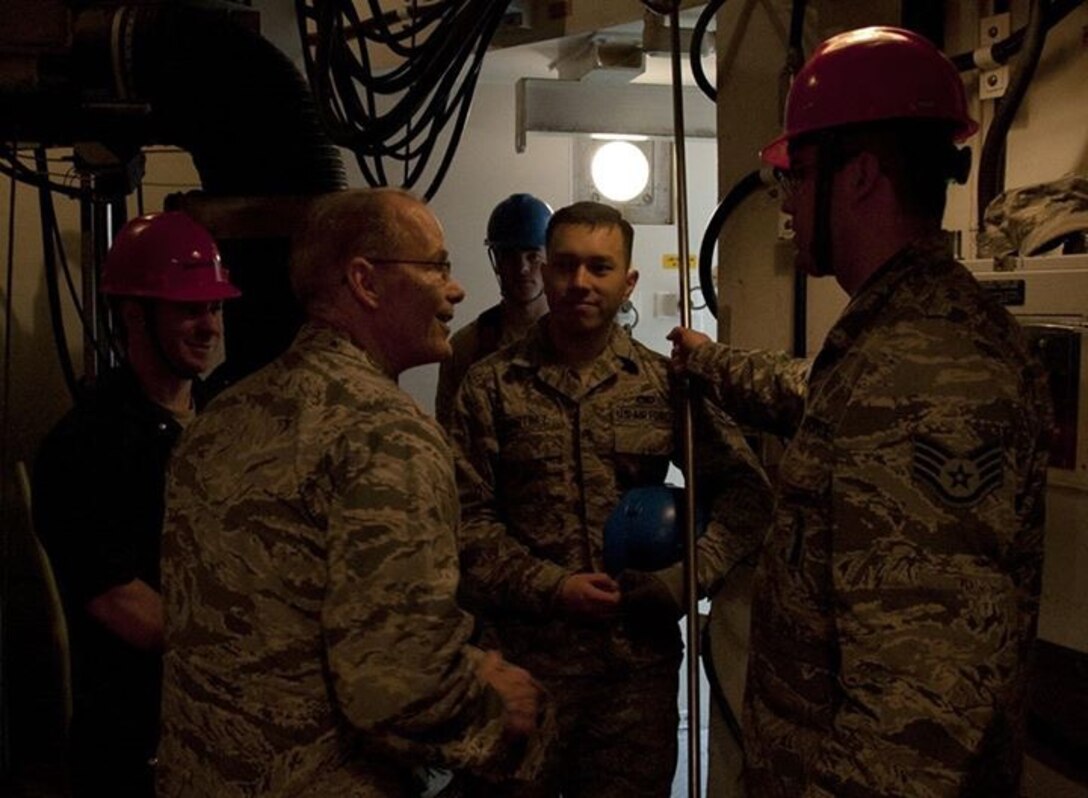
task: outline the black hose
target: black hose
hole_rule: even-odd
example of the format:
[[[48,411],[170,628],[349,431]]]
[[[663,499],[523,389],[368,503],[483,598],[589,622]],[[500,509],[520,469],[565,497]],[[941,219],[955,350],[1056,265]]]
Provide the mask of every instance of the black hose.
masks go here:
[[[999,64],[1005,64],[1020,51],[1024,43],[1027,27],[1016,30],[1008,37],[992,46],[990,54],[992,60]],[[1083,4],[1086,0],[1056,0],[1047,6],[1044,15],[1046,29],[1052,28],[1063,20],[1075,9]],[[970,71],[977,68],[974,51],[969,51],[954,56],[950,59],[960,72]]]
[[[713,213],[705,229],[699,252],[698,271],[701,292],[707,307],[716,319],[718,316],[718,303],[713,274],[713,256],[719,237],[727,219],[742,202],[755,191],[764,185],[760,170],[755,170],[745,176],[729,191]]]
[[[72,198],[79,198],[82,194],[82,190],[50,181],[48,171],[32,170],[20,163],[17,148],[0,146],[0,156],[10,159],[11,167],[0,163],[0,173],[15,181],[40,188],[44,187],[50,190]]]
[[[716,86],[709,81],[702,66],[702,44],[710,22],[727,0],[712,0],[705,7],[698,18],[692,32],[689,53],[690,64],[695,82],[703,93],[713,102],[717,103],[718,95]]]
[[[1047,30],[1045,23],[1047,0],[1033,0],[1025,36],[1025,50],[1017,63],[1007,91],[988,130],[979,161],[979,177],[977,187],[977,207],[980,221],[991,201],[1004,189],[1004,169],[1006,137],[1036,70],[1046,40]]]
[[[190,151],[206,192],[221,196],[312,195],[345,188],[346,180],[339,152],[324,132],[305,81],[288,57],[261,36],[218,13],[181,5],[135,7],[127,9],[132,45],[119,60],[131,67],[125,78],[137,96],[151,101],[152,136],[160,141],[177,144]]]
[[[39,185],[38,189],[45,278],[52,330],[59,361],[65,381],[73,401],[78,398],[78,382],[68,346],[63,320],[56,260],[54,229],[57,225],[52,193],[47,186]],[[35,161],[38,172],[46,172],[47,166],[44,147],[40,147],[35,150]]]
[[[504,4],[481,0],[439,2],[421,9],[414,4],[398,12],[384,12],[376,0],[366,3],[372,18],[363,20],[353,0],[295,0],[307,72],[324,124],[335,142],[353,151],[364,179],[369,185],[388,185],[387,161],[403,165],[403,187],[414,187],[428,170],[432,173],[424,197],[431,198],[441,184],[461,138],[484,55],[505,10]],[[398,67],[382,71],[371,65],[370,42],[405,59]],[[454,125],[444,144],[445,151],[434,169],[429,165],[447,125]]]
[[[801,56],[801,65],[804,62],[803,45],[804,19],[807,5],[806,0],[795,0],[791,5],[791,15],[788,46],[790,50],[795,52]]]
[[[740,722],[736,713],[730,703],[719,678],[717,665],[713,657],[713,650],[711,642],[710,627],[709,623],[703,627],[701,635],[702,639],[700,649],[703,661],[703,669],[709,685],[711,694],[726,728],[743,754],[744,748],[744,741]]]

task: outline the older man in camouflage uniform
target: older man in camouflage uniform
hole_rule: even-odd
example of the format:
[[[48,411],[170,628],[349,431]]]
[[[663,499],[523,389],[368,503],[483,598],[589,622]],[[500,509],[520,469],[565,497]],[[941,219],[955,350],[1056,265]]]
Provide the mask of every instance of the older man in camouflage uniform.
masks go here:
[[[798,77],[788,103],[786,132],[763,155],[793,178],[784,210],[793,215],[800,263],[814,274],[832,274],[852,297],[805,378],[803,365],[782,355],[706,345],[705,337],[679,329],[673,332],[677,359],[718,387],[723,405],[743,420],[793,437],[780,465],[775,523],[757,568],[744,722],[748,793],[759,798],[827,796],[1017,796],[1029,654],[1035,634],[1040,582],[1049,411],[1046,385],[1013,317],[989,300],[969,273],[952,258],[940,229],[947,179],[966,176],[954,141],[973,132],[956,69],[932,45],[906,30],[876,28],[842,34],[821,46]]]
[[[440,430],[395,384],[404,369],[449,356],[447,325],[464,291],[451,277],[440,225],[424,204],[405,192],[389,189],[344,192],[318,199],[293,261],[292,283],[310,318],[288,352],[225,394],[187,431],[171,468],[162,564],[166,614],[166,644],[160,796],[358,796],[390,798],[413,795],[407,783],[413,765],[443,765],[495,775],[532,775],[541,755],[537,725],[540,691],[527,673],[467,644],[474,624],[454,601],[459,577],[455,536],[459,510],[450,451]]]
[[[616,210],[594,203],[581,203],[559,210],[549,222],[544,280],[550,311],[523,339],[470,368],[456,404],[451,432],[461,455],[458,464],[463,506],[462,565],[466,586],[480,603],[490,628],[507,658],[532,670],[556,698],[561,750],[537,784],[511,793],[522,798],[541,796],[628,798],[669,796],[676,759],[678,673],[681,651],[677,619],[681,614],[682,570],[679,563],[653,573],[624,572],[618,582],[602,571],[604,524],[626,489],[661,483],[671,460],[678,460],[677,414],[664,358],[631,339],[613,320],[638,279],[630,264],[633,230]],[[713,519],[699,545],[699,587],[710,592],[761,544],[770,512],[770,488],[737,426],[717,408],[700,408],[699,486],[713,501]]]

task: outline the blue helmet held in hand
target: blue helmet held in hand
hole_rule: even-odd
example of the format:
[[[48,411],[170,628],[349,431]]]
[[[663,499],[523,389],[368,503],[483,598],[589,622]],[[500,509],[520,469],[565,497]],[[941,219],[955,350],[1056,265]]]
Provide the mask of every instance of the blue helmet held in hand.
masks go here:
[[[679,561],[683,555],[684,545],[683,537],[685,500],[683,488],[669,485],[654,485],[630,489],[626,492],[608,518],[604,531],[604,565],[607,573],[614,575],[628,568],[652,572],[667,567]],[[705,533],[707,522],[706,515],[700,507],[696,513],[696,536],[700,537]]]

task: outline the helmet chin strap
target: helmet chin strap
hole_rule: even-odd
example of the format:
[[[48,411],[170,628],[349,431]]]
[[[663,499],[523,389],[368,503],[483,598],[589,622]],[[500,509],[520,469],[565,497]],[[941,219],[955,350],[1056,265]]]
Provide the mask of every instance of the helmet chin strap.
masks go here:
[[[538,300],[544,293],[543,285],[540,289],[537,294],[530,298],[525,300],[517,300],[510,297],[501,289],[501,281],[500,283],[500,295],[502,296],[503,300],[519,306],[527,306],[532,304]]]
[[[503,287],[503,281],[500,272],[499,265],[499,260],[493,247],[488,247],[488,253],[490,262],[494,273],[499,284],[500,294],[503,300],[517,306],[526,306],[530,305],[539,299],[544,293],[543,284],[537,294],[526,300],[517,300],[507,295]]]
[[[833,199],[832,184],[838,158],[839,141],[837,137],[832,134],[821,138],[818,145],[816,171],[816,188],[813,211],[813,224],[812,257],[815,276],[828,276],[834,274],[834,266],[831,236],[831,206]]]

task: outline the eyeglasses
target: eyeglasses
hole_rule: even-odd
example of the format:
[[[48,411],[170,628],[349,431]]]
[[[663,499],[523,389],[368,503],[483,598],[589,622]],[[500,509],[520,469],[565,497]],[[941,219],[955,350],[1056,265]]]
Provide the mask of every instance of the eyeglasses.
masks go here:
[[[791,197],[796,195],[805,177],[805,173],[799,168],[793,169],[775,169],[774,174],[775,179],[785,196]]]
[[[440,272],[443,276],[448,278],[451,273],[452,265],[450,260],[434,260],[403,258],[389,258],[367,257],[367,260],[373,263],[397,263],[428,266]]]
[[[796,195],[807,177],[816,173],[819,166],[819,162],[812,162],[807,164],[797,163],[789,168],[774,170],[775,179],[786,196],[791,197]],[[862,150],[855,147],[847,147],[840,145],[831,151],[828,166],[833,173],[861,154]]]

